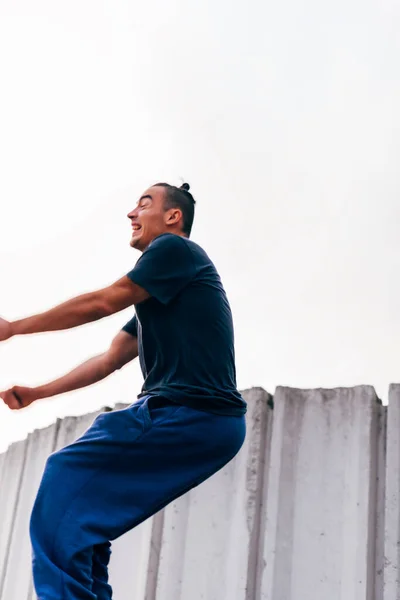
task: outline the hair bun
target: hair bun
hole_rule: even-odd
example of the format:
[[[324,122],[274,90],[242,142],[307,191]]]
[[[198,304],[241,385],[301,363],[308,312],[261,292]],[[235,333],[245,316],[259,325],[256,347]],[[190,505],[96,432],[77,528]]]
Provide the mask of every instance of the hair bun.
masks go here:
[[[180,189],[182,189],[186,191],[189,191],[190,189],[190,185],[187,183],[183,183],[180,187]]]

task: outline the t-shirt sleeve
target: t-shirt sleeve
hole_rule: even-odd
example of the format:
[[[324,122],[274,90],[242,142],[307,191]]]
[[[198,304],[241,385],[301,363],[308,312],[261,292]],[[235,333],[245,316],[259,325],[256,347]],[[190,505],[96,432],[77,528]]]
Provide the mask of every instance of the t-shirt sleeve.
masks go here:
[[[167,305],[186,286],[191,282],[195,275],[195,269],[191,251],[187,246],[187,242],[178,235],[168,234],[155,239],[143,253],[133,269],[127,275],[133,282],[142,287],[152,296],[162,303]]]
[[[137,318],[135,314],[134,316],[131,320],[126,323],[122,329],[124,331],[128,333],[134,337],[137,337]]]

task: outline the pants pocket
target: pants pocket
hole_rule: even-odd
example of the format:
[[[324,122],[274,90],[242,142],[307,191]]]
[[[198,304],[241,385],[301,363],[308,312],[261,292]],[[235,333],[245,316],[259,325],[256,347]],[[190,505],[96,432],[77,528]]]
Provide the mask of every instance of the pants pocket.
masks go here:
[[[182,405],[161,396],[148,396],[142,408],[144,421],[149,424],[149,427],[157,426],[170,419],[178,410],[182,408]]]
[[[113,439],[124,437],[124,432],[130,436],[134,433],[137,435],[143,434],[152,425],[149,421],[148,410],[142,405],[145,404],[139,401],[126,408],[102,413],[97,416],[92,426],[86,433],[86,437],[95,436],[99,435],[109,437]]]
[[[140,417],[143,427],[143,433],[147,432],[151,428],[153,423],[149,407],[149,400],[152,398],[149,396],[147,396],[142,399],[143,400],[138,408],[138,416]]]

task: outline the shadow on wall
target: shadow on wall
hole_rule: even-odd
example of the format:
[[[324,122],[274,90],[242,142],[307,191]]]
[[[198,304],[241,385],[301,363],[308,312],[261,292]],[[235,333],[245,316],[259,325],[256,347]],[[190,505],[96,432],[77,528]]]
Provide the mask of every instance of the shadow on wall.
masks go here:
[[[400,526],[399,493],[400,485],[400,385],[391,385],[388,407],[382,405],[372,387],[306,390],[278,387],[273,398],[259,387],[242,392],[248,404],[246,441],[238,456],[220,472],[115,542],[110,567],[110,578],[117,600],[327,600],[393,600],[400,597],[398,541]],[[81,417],[69,417],[30,435],[27,440],[13,444],[0,458],[0,600],[33,600],[28,529],[30,513],[47,456],[80,436],[89,426],[98,413]]]

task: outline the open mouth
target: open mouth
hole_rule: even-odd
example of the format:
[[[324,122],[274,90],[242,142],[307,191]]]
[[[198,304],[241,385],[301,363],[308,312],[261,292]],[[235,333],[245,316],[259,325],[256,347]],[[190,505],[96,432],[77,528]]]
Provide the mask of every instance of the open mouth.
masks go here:
[[[137,233],[140,229],[141,231],[141,226],[139,225],[134,225],[133,227],[132,225],[132,230],[133,234]]]

